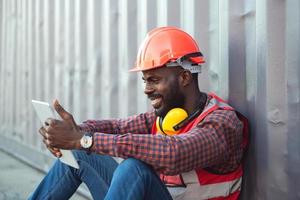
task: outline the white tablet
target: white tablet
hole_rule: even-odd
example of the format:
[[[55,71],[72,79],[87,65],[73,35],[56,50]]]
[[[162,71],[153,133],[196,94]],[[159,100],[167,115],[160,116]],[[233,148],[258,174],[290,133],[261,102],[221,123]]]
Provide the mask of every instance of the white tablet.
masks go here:
[[[32,100],[32,104],[34,108],[36,113],[42,124],[44,126],[45,121],[49,118],[57,118],[55,115],[55,113],[51,106],[50,107],[49,103],[35,100]],[[61,162],[73,167],[79,169],[79,166],[72,152],[73,151],[61,149],[62,156],[59,158]]]

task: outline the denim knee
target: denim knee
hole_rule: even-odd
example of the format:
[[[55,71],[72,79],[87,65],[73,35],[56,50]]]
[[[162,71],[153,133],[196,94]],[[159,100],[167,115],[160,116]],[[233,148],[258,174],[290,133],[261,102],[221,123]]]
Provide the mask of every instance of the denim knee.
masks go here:
[[[125,160],[117,167],[116,173],[130,173],[128,174],[138,173],[138,175],[144,175],[150,172],[152,172],[152,170],[151,166],[137,159],[133,158],[129,158]]]

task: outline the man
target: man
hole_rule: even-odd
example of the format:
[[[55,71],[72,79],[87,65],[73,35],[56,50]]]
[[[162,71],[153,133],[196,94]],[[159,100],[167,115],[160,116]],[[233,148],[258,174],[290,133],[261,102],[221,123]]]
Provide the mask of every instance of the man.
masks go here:
[[[135,67],[132,71],[142,71],[145,84],[145,93],[150,100],[154,110],[124,119],[100,120],[89,120],[78,126],[75,122],[71,114],[65,111],[57,101],[54,102],[54,107],[63,120],[48,119],[40,130],[44,142],[50,151],[58,157],[61,155],[59,149],[72,149],[79,164],[79,169],[75,169],[57,161],[32,195],[30,199],[68,199],[76,190],[82,181],[86,183],[94,199],[156,199],[238,199],[241,187],[242,171],[241,164],[247,138],[243,133],[243,124],[232,107],[215,95],[201,92],[198,87],[198,76],[204,59],[196,43],[190,35],[175,27],[161,27],[150,31],[140,47]],[[124,158],[125,160],[119,165],[111,156]]]

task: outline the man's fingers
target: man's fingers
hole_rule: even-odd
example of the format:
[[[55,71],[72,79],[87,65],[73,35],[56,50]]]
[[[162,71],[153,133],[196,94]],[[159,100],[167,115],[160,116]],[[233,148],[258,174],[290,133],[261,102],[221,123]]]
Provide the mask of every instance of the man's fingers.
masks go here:
[[[62,154],[58,148],[53,148],[55,147],[51,148],[48,148],[53,155],[57,157],[61,157],[62,155]]]
[[[50,152],[56,157],[61,157],[62,155],[59,149],[55,148],[47,147]]]
[[[58,127],[62,124],[61,120],[54,119],[52,118],[48,118],[45,122],[45,126],[48,127],[46,126]]]
[[[53,103],[55,109],[62,119],[69,122],[72,126],[73,129],[74,127],[77,131],[78,128],[74,119],[72,115],[65,110],[59,103],[58,100],[55,100]]]
[[[54,156],[59,158],[60,156],[61,158],[62,154],[58,148],[52,147],[49,146],[49,141],[47,139],[43,139],[43,143],[45,144],[47,148]]]
[[[59,103],[58,100],[55,100],[53,103],[53,105],[56,111],[60,116],[63,120],[69,121],[73,121],[72,115],[66,111],[65,110]]]
[[[47,147],[48,148],[50,148],[51,147],[52,149],[50,141],[46,138],[45,139],[44,137],[43,142]]]
[[[44,139],[48,138],[46,136],[46,131],[44,127],[42,127],[39,129],[39,133],[43,136]]]

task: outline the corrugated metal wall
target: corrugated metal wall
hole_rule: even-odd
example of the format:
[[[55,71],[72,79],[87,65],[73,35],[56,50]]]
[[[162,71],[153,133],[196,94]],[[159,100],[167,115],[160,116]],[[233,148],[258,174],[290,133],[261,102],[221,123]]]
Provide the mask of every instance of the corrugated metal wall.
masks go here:
[[[128,73],[128,69],[133,65],[139,44],[148,30],[158,26],[171,25],[181,27],[196,38],[207,60],[204,71],[200,76],[200,88],[206,91],[215,91],[249,117],[251,124],[251,145],[247,161],[246,180],[242,199],[300,199],[300,133],[300,66],[300,4],[299,0],[221,0],[91,0],[0,0],[0,85],[0,146],[45,170],[49,164],[46,152],[37,133],[39,125],[30,103],[31,99],[51,101],[56,97],[73,114],[77,122],[90,118],[122,117],[146,110],[149,106],[143,92],[143,85],[139,74]]]

